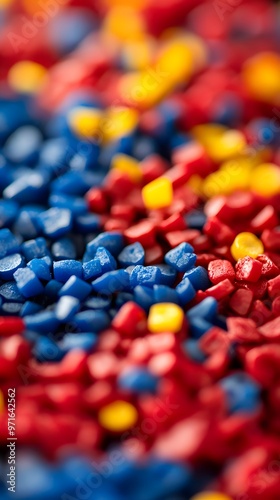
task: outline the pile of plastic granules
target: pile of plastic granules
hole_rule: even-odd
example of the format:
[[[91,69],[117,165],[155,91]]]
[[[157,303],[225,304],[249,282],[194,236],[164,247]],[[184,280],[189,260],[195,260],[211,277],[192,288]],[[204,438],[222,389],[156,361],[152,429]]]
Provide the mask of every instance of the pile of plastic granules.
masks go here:
[[[278,3],[262,0],[134,0],[1,0],[0,5],[0,347],[0,500],[239,500],[280,500],[280,9]]]

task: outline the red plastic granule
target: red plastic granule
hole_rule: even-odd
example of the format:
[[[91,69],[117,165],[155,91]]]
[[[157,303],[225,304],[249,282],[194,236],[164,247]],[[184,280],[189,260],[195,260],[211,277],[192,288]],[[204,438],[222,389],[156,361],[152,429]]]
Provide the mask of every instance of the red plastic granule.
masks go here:
[[[197,259],[196,263],[199,267],[199,265],[203,267],[208,268],[208,266],[211,261],[216,259],[216,256],[213,254],[203,253],[197,255]]]
[[[278,276],[268,281],[267,286],[268,293],[269,297],[273,300],[275,298],[280,295],[280,275],[278,275]]]
[[[266,256],[275,264],[278,269],[280,269],[280,255],[277,254],[273,252],[266,252]],[[272,275],[271,277],[273,277]]]
[[[272,341],[280,340],[280,317],[278,317],[270,321],[259,327],[259,332],[263,335],[268,339]]]
[[[113,218],[120,219],[125,219],[126,222],[131,223],[133,220],[135,216],[135,209],[131,205],[119,203],[120,204],[114,204],[111,209],[111,215]]]
[[[100,214],[104,214],[107,210],[108,205],[106,196],[103,190],[102,189],[93,187],[86,194],[86,200],[88,203],[89,208],[91,212],[100,213]]]
[[[276,276],[280,273],[280,270],[276,264],[270,259],[268,255],[259,255],[256,260],[262,264],[261,275],[267,278],[272,278]]]
[[[233,240],[234,240],[235,234],[229,226],[221,222],[217,217],[213,217],[208,219],[204,226],[204,232],[209,236],[219,245],[228,245],[232,244]]]
[[[176,165],[182,165],[185,167],[189,167],[195,173],[203,177],[211,173],[212,168],[212,164],[209,157],[201,144],[195,142],[191,142],[185,145],[177,147],[172,154],[172,163]]]
[[[172,248],[174,248],[180,244],[184,242],[187,242],[191,244],[199,235],[200,237],[200,233],[198,230],[192,229],[185,229],[187,230],[179,231],[174,231],[164,234],[164,237],[167,242],[170,246]]]
[[[108,352],[100,352],[91,355],[87,360],[87,364],[90,376],[95,380],[104,380],[111,379],[117,374],[119,366],[119,361],[116,355],[112,353]]]
[[[224,280],[220,282],[212,287],[208,288],[205,292],[206,296],[211,296],[215,298],[216,300],[220,300],[225,297],[231,294],[234,290],[234,286],[229,279],[224,279]]]
[[[103,225],[105,231],[115,231],[122,232],[128,228],[129,226],[129,222],[123,219],[115,219],[111,218],[113,219],[109,219],[104,223],[104,227]]]
[[[258,326],[260,326],[267,322],[272,316],[272,313],[270,309],[260,300],[255,300],[251,309],[249,316],[256,324]]]
[[[168,163],[160,156],[156,154],[149,156],[143,160],[140,164],[141,169],[143,177],[143,184],[147,184],[158,178],[165,174],[165,173],[170,167]]]
[[[262,299],[265,295],[267,291],[267,280],[263,278],[261,278],[257,281],[259,282],[253,283],[240,281],[235,283],[238,288],[244,288],[252,291],[255,299]]]
[[[258,260],[254,259],[249,256],[247,256],[238,260],[235,266],[236,279],[242,281],[257,282],[260,277],[262,273],[262,263]]]
[[[105,191],[107,192],[114,201],[120,200],[121,201],[128,195],[135,186],[135,184],[128,175],[116,169],[111,169],[107,175],[104,182]]]
[[[217,259],[210,262],[208,266],[208,274],[210,279],[213,284],[217,284],[225,279],[229,279],[230,281],[234,281],[235,277],[235,273],[232,265],[229,261]]]
[[[250,309],[253,299],[253,292],[249,290],[243,289],[237,289],[230,299],[229,304],[229,305],[233,312],[234,312],[238,315],[243,316],[247,315]]]
[[[25,328],[25,326],[24,322],[21,318],[17,317],[11,317],[13,316],[9,317],[0,317],[0,336],[8,336],[16,334],[20,334],[24,332]]]
[[[180,213],[176,214],[176,213],[164,220],[159,224],[157,229],[161,232],[165,233],[171,231],[178,231],[187,229],[187,226],[185,221],[183,217]]]
[[[255,322],[251,319],[248,318],[232,317],[227,318],[228,336],[230,340],[237,342],[241,344],[259,343],[262,339],[261,335],[257,330]]]
[[[105,380],[100,380],[93,382],[95,383],[87,388],[84,392],[82,396],[83,402],[88,409],[93,410],[98,410],[100,407],[109,403],[115,398],[115,394],[112,387],[111,383]]]
[[[48,384],[45,389],[45,392],[47,400],[47,404],[53,409],[60,412],[65,413],[69,412],[71,413],[75,412],[75,408],[79,405],[80,401],[80,397],[82,388],[82,385],[74,382],[67,383]]]
[[[209,355],[213,354],[219,350],[225,350],[227,351],[230,346],[230,342],[227,335],[225,331],[218,327],[214,326],[205,333],[199,340],[199,347],[205,354]]]
[[[251,223],[251,227],[254,233],[255,232],[261,232],[265,230],[266,229],[272,229],[276,226],[277,226],[279,221],[278,218],[277,214],[274,207],[272,205],[268,205],[262,209],[252,220]]]
[[[171,182],[173,186],[174,189],[184,185],[190,178],[195,172],[195,168],[191,165],[181,163],[170,168],[164,175],[164,177],[168,178]]]
[[[192,240],[192,245],[194,248],[195,253],[205,251],[210,250],[211,246],[211,244],[210,240],[207,235],[205,235],[201,234]]]
[[[276,251],[280,251],[280,231],[277,229],[268,229],[264,230],[261,236],[261,239],[264,245],[266,250]]]
[[[131,301],[124,304],[120,309],[112,321],[112,327],[114,328],[122,334],[134,338],[132,337],[138,336],[140,332],[145,330],[146,326],[146,315],[144,310],[134,302]]]
[[[272,303],[272,312],[274,316],[279,316],[280,314],[280,295],[274,299]]]
[[[1,340],[0,347],[0,377],[4,380],[14,379],[18,380],[21,376],[23,380],[27,380],[24,378],[26,369],[28,373],[29,360],[31,351],[31,347],[29,343],[20,335],[12,335],[8,337]],[[27,381],[28,383],[28,376]]]
[[[215,196],[207,201],[205,205],[204,210],[205,215],[209,218],[216,217],[224,221],[227,221],[227,217],[228,211],[226,207],[227,198],[223,195],[218,195],[220,196]]]
[[[146,249],[145,252],[145,265],[149,266],[152,265],[157,264],[162,262],[163,258],[163,251],[161,246],[159,245],[155,245],[151,247]]]
[[[124,235],[126,239],[128,244],[131,244],[137,242],[141,243],[145,247],[151,247],[156,243],[155,238],[155,226],[154,222],[153,222],[148,219],[144,219],[140,222],[130,227],[124,231]]]
[[[266,388],[273,387],[280,382],[280,344],[271,344],[269,345],[263,345],[259,347],[256,347],[248,351],[245,358],[245,366],[247,371],[259,382]]]
[[[253,194],[249,192],[236,192],[231,195],[227,197],[225,207],[225,214],[227,214],[227,221],[232,220],[238,220],[240,216],[243,218],[250,217],[256,209],[256,202],[255,198]]]
[[[47,363],[41,364],[33,360],[30,363],[28,369],[28,374],[31,378],[31,380],[35,379],[44,382],[49,382],[68,381],[72,380],[77,382],[85,376],[87,372],[87,355],[84,351],[77,349],[69,351],[64,357],[60,363]]]

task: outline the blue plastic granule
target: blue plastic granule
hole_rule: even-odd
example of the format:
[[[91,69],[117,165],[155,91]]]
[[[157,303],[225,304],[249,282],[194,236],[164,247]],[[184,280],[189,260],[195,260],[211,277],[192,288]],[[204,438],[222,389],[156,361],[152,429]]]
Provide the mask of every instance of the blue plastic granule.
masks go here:
[[[100,263],[102,273],[112,271],[117,269],[117,264],[115,258],[111,255],[110,251],[103,247],[98,247],[95,254],[94,260],[96,260]]]
[[[66,282],[70,277],[74,275],[75,276],[82,279],[83,277],[83,267],[81,263],[79,261],[70,259],[68,260],[62,260],[54,262],[53,267],[54,279],[61,282],[66,283]]]
[[[204,361],[206,358],[206,356],[202,351],[199,346],[199,344],[197,340],[193,339],[187,339],[183,344],[183,349],[186,354],[193,360],[200,363]]]
[[[15,232],[23,237],[23,238],[28,240],[32,238],[36,238],[39,234],[39,230],[37,220],[38,215],[44,210],[41,208],[34,206],[27,207],[29,206],[24,206],[19,212],[13,228]]]
[[[94,332],[99,332],[109,327],[110,323],[110,319],[109,315],[106,311],[102,310],[86,310],[88,311],[83,311],[75,315],[73,319],[73,323],[77,327],[78,331],[85,332],[93,331]]]
[[[39,154],[39,149],[41,145],[43,138],[42,134],[38,128],[30,125],[19,127],[16,131],[11,134],[5,144],[3,150],[6,158],[10,161],[14,163],[21,163],[26,165],[34,163],[38,158]]]
[[[74,242],[70,238],[66,237],[59,239],[52,244],[51,250],[54,260],[59,260],[76,259],[77,255],[77,254]]]
[[[29,316],[25,316],[24,320],[26,325],[27,329],[32,330],[41,334],[55,333],[58,327],[60,322],[57,318],[54,312],[45,310]]]
[[[176,291],[178,295],[179,300],[179,304],[183,307],[195,297],[196,293],[196,291],[188,278],[184,278],[176,287]]]
[[[19,252],[20,250],[20,245],[18,240],[17,239],[9,229],[5,228],[0,230],[0,258],[2,258],[8,255]]]
[[[0,228],[6,227],[11,225],[15,220],[18,214],[19,209],[19,205],[15,201],[9,200],[0,200]],[[0,178],[2,174],[0,167]]]
[[[55,314],[58,320],[64,322],[66,322],[72,319],[79,310],[80,308],[80,302],[77,298],[70,296],[65,296],[61,297],[56,305],[55,310]]]
[[[31,301],[26,301],[22,306],[21,310],[20,311],[20,316],[23,317],[35,314],[41,311],[42,311],[43,307],[42,306]]]
[[[63,286],[63,284],[53,279],[48,282],[45,287],[45,294],[50,300],[54,301],[57,299],[59,291],[60,291]]]
[[[167,253],[164,258],[165,262],[175,269],[180,272],[184,272],[188,270],[194,266],[197,258],[193,251],[193,247],[187,243],[183,243],[178,246]]]
[[[38,222],[45,236],[54,239],[59,238],[69,232],[72,228],[73,218],[70,210],[63,208],[50,208],[50,209],[42,213],[38,216]]]
[[[48,257],[44,257],[40,259],[36,258],[29,261],[27,265],[36,275],[40,280],[49,281],[50,281],[52,277],[50,269],[51,267],[45,259],[49,259],[50,260]]]
[[[70,296],[78,298],[79,300],[83,300],[92,292],[92,288],[91,285],[90,285],[79,278],[75,276],[71,276],[58,293],[59,296],[61,297],[65,295],[70,295]]]
[[[75,218],[76,217],[81,216],[87,213],[87,204],[84,198],[71,196],[72,195],[58,194],[52,194],[49,198],[49,203],[50,207],[56,208],[60,208],[69,209]]]
[[[206,216],[202,211],[194,210],[186,214],[185,218],[187,225],[188,228],[195,229],[199,229],[199,230],[203,229],[203,227],[206,221]]]
[[[17,202],[21,204],[36,203],[47,202],[49,179],[48,174],[43,172],[38,171],[34,171],[26,168],[25,175],[22,175],[13,182],[6,187],[3,192],[3,197]]]
[[[184,274],[183,279],[188,278],[196,290],[205,290],[211,286],[211,283],[208,276],[207,270],[205,269],[201,266],[197,266],[192,269],[189,270]]]
[[[226,401],[230,413],[234,413],[238,412],[245,413],[251,413],[256,411],[260,406],[260,387],[254,379],[253,379],[247,374],[243,372],[239,372],[228,376],[220,380],[219,383],[226,395]]]
[[[84,263],[83,264],[83,276],[85,280],[88,280],[93,279],[99,277],[102,273],[103,272],[101,264],[99,259],[97,258],[96,258]]]
[[[119,269],[121,270],[110,271],[104,274],[92,282],[92,287],[95,292],[109,295],[118,291],[130,290],[130,278],[129,274],[125,270]]]
[[[19,315],[20,312],[22,307],[22,303],[12,302],[6,302],[2,304],[1,309],[1,314],[6,315],[13,315],[11,316]]]
[[[65,354],[70,351],[74,349],[80,349],[86,352],[90,352],[94,347],[97,342],[98,338],[96,334],[92,332],[80,332],[78,333],[68,333],[64,336],[62,340],[58,342],[59,347]]]
[[[115,304],[116,308],[121,308],[126,302],[133,301],[134,297],[132,293],[126,292],[119,292],[116,297]]]
[[[199,338],[210,329],[212,328],[213,324],[211,323],[207,320],[202,317],[198,317],[194,316],[192,317],[188,317],[189,326],[191,331],[192,336],[195,338]]]
[[[99,295],[95,297],[89,297],[84,303],[84,307],[86,307],[90,309],[102,309],[109,310],[111,306],[112,300],[111,296],[105,296],[107,295],[101,296]]]
[[[134,292],[134,301],[141,307],[146,311],[148,311],[153,304],[155,303],[154,292],[153,288],[139,285],[134,288],[133,294]]]
[[[99,215],[86,213],[86,214],[76,217],[74,225],[77,230],[81,233],[84,234],[88,234],[97,231],[101,228],[101,220]]]
[[[96,252],[99,247],[104,247],[115,257],[119,255],[124,246],[124,239],[121,233],[117,232],[104,232],[98,235],[98,236],[88,243],[86,248],[88,255],[94,258]]]
[[[216,317],[218,310],[218,304],[217,300],[212,297],[207,297],[207,298],[203,300],[198,304],[193,307],[187,312],[187,316],[189,319],[202,318],[207,320],[208,321],[212,322],[215,317]]]
[[[176,291],[166,285],[154,285],[153,289],[154,291],[154,297],[155,303],[159,303],[164,302],[179,304],[179,297]]]
[[[118,261],[122,267],[126,267],[132,265],[144,265],[145,257],[145,252],[143,247],[139,241],[128,246],[126,246],[118,256]]]
[[[159,268],[155,266],[149,266],[145,267],[140,265],[135,266],[130,275],[130,283],[132,288],[134,288],[138,285],[142,285],[152,287],[160,282],[161,273]]]
[[[19,268],[14,274],[14,278],[16,282],[18,288],[21,293],[27,298],[36,296],[41,294],[44,292],[44,288],[40,281],[32,270],[27,267],[25,268]]]
[[[17,253],[6,256],[6,257],[0,259],[0,279],[10,281],[13,277],[13,275],[16,270],[25,266],[25,262],[21,254]]]
[[[48,255],[49,251],[48,253],[47,244],[45,238],[41,237],[38,237],[38,238],[27,241],[22,244],[22,251],[25,258],[27,262],[28,262],[33,259],[37,258],[41,258]]]
[[[32,353],[36,360],[42,362],[58,362],[63,358],[64,354],[62,350],[56,342],[49,337],[43,336],[39,336],[35,343],[34,347],[32,349]]]
[[[150,393],[154,394],[157,392],[158,382],[158,378],[154,375],[144,368],[132,368],[124,371],[119,375],[117,383],[120,389],[129,391],[137,393]]]
[[[12,281],[7,282],[0,286],[0,296],[4,299],[8,301],[23,302],[25,302],[26,298],[21,294],[14,280]]]
[[[177,273],[175,269],[167,264],[159,264],[155,266],[160,270],[161,274],[160,279],[160,284],[171,286],[173,285],[176,279]]]

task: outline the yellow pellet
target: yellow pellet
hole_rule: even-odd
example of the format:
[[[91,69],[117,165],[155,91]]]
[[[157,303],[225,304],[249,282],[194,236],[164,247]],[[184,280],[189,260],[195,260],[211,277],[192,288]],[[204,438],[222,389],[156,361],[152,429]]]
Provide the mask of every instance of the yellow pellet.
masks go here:
[[[231,247],[231,253],[233,257],[236,261],[241,258],[248,256],[255,258],[259,255],[264,253],[264,247],[260,239],[252,233],[248,232],[242,232],[237,235]]]
[[[148,320],[148,328],[151,332],[155,333],[168,332],[176,333],[181,330],[184,318],[184,313],[182,309],[177,305],[172,303],[160,303],[152,306],[149,313]]]
[[[191,500],[232,500],[232,498],[225,494],[217,492],[202,492],[192,497]]]
[[[112,160],[111,167],[112,168],[124,173],[128,175],[131,180],[135,182],[140,182],[142,179],[142,172],[138,162],[134,158],[127,155],[123,154],[120,153],[115,155]]]
[[[123,432],[129,429],[135,425],[137,421],[138,417],[138,413],[136,409],[133,405],[128,402],[121,400],[117,400],[105,406],[100,410],[98,415],[98,419],[100,423],[103,428],[113,432]]]
[[[279,102],[280,86],[280,57],[276,53],[270,52],[262,52],[247,60],[244,66],[242,75],[245,85],[252,96],[267,102]]]
[[[228,130],[222,134],[215,137],[206,145],[206,149],[211,159],[219,163],[227,160],[241,153],[244,149],[246,145],[246,141],[244,135],[240,131],[236,130]]]
[[[101,131],[103,139],[105,143],[111,142],[123,137],[132,133],[136,127],[138,123],[139,114],[136,110],[123,106],[113,106],[107,109],[106,114],[102,122],[101,127]]]
[[[256,193],[260,195],[269,197],[280,193],[280,168],[276,165],[269,163],[265,164],[262,164],[256,167],[251,178],[250,186],[252,190]]]
[[[41,90],[46,81],[47,75],[47,70],[41,65],[35,62],[31,61],[20,61],[12,66],[8,74],[8,81],[10,85],[16,92],[25,94],[35,93]]]
[[[138,40],[144,37],[145,31],[145,26],[142,18],[140,14],[134,9],[127,5],[120,5],[111,8],[108,13],[103,24],[105,33],[111,35],[117,39],[121,42],[128,42]]]
[[[143,201],[147,209],[157,209],[164,208],[170,206],[173,200],[173,189],[172,184],[169,179],[164,177],[160,177],[147,184],[142,190],[142,195]]]
[[[94,138],[98,140],[98,141],[102,139],[100,129],[101,122],[103,114],[100,110],[93,108],[81,106],[75,108],[69,113],[68,120],[70,127],[74,133],[78,136],[82,138],[86,138],[90,139]]]

